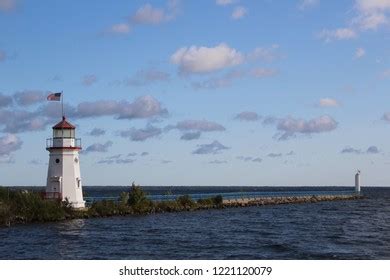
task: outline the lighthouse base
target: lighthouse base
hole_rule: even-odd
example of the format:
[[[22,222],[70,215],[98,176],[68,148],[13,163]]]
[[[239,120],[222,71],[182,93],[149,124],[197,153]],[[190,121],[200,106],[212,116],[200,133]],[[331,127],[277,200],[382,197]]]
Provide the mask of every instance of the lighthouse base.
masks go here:
[[[72,207],[77,209],[81,208],[85,208],[85,201],[80,201],[82,202],[72,202],[70,203]]]

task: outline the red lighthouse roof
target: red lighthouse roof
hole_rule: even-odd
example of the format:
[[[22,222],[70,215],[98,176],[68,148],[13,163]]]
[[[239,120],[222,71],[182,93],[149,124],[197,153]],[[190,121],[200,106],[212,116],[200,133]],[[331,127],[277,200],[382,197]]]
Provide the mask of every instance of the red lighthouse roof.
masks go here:
[[[51,128],[56,129],[73,129],[77,128],[66,120],[65,116],[63,116],[62,119],[62,121],[58,123],[54,126]]]

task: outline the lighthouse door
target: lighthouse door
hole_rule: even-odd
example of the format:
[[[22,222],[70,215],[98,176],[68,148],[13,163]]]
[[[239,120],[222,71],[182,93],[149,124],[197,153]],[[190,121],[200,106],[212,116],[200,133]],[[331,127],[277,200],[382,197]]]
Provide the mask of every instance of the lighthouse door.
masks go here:
[[[51,188],[50,193],[47,193],[47,194],[50,198],[57,199],[62,199],[61,181],[62,177],[56,176],[54,176],[50,178],[51,184]]]

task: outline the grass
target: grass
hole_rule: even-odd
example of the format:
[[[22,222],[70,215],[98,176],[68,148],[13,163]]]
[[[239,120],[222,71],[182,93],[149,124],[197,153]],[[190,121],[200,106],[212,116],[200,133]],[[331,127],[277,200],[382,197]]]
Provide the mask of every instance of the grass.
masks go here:
[[[95,202],[88,208],[84,211],[73,209],[68,201],[49,200],[45,200],[40,193],[32,191],[18,190],[0,187],[0,226],[8,226],[19,223],[45,222],[58,221],[69,219],[81,218],[104,217],[123,215],[133,215],[159,213],[168,212],[191,211],[202,209],[215,208],[222,207],[222,196],[218,196],[211,198],[195,201],[188,195],[179,196],[176,200],[155,202],[147,198],[146,194],[140,186],[136,186],[134,182],[129,191],[121,193],[117,201],[112,201],[104,200]]]

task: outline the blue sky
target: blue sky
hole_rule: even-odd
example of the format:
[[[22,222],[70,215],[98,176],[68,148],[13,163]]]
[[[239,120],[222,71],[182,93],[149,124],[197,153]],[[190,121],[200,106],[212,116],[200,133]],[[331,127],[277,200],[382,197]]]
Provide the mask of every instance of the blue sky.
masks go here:
[[[198,1],[48,1],[0,0],[0,185],[45,185],[48,153],[45,149],[45,139],[51,137],[51,126],[60,120],[60,103],[45,101],[49,92],[63,91],[67,118],[77,126],[77,137],[82,138],[81,170],[84,185],[126,185],[133,181],[145,185],[352,185],[354,172],[361,168],[363,185],[390,185],[390,148],[388,142],[390,135],[390,47],[390,0],[367,0],[333,1],[311,0],[273,1],[218,0]]]

